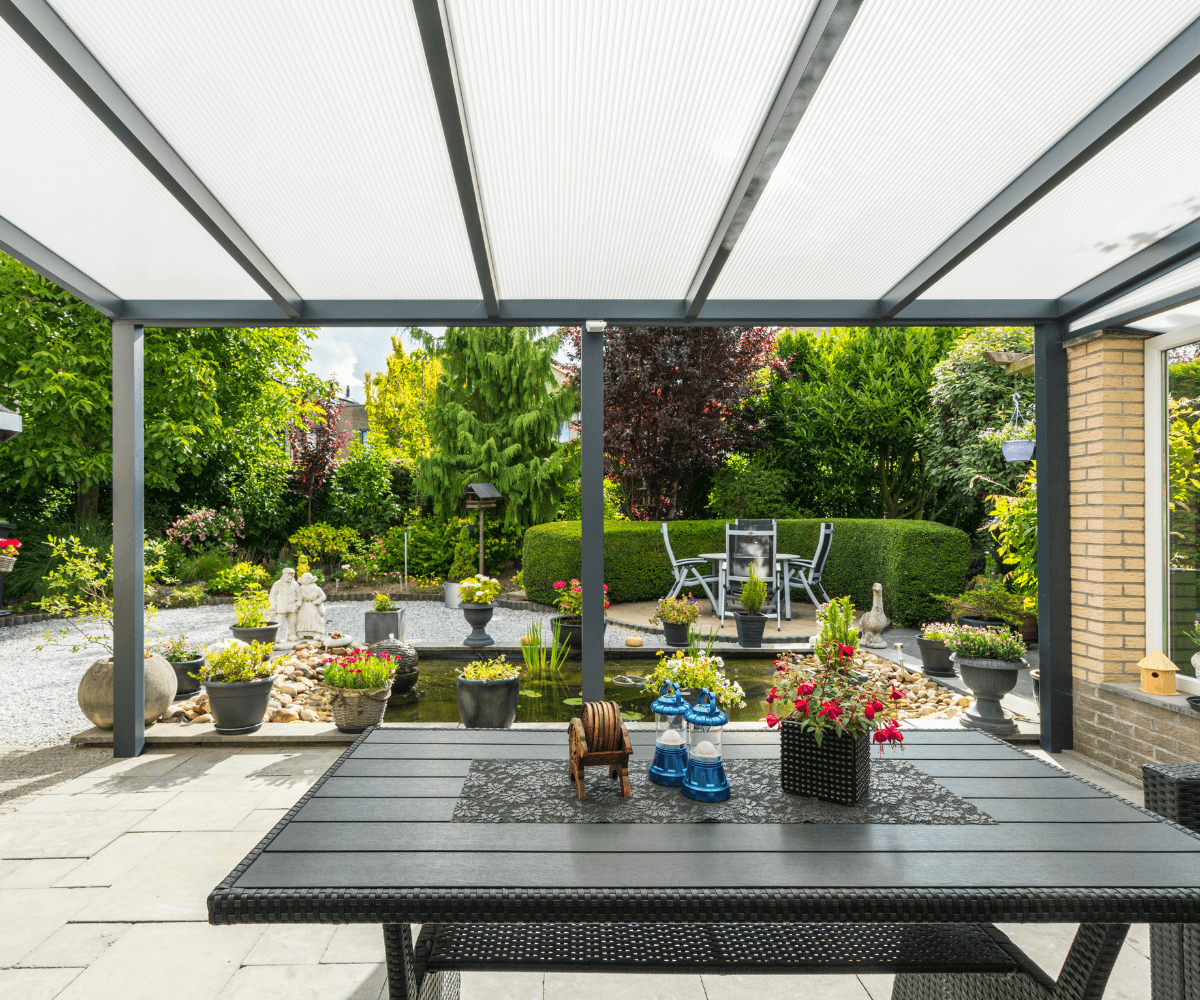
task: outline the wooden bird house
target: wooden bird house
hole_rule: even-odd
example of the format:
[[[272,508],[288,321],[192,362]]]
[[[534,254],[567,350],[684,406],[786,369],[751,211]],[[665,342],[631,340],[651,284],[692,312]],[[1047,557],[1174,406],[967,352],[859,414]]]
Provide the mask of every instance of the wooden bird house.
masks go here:
[[[1157,695],[1175,695],[1177,667],[1160,649],[1156,648],[1138,663],[1141,674],[1140,691]]]

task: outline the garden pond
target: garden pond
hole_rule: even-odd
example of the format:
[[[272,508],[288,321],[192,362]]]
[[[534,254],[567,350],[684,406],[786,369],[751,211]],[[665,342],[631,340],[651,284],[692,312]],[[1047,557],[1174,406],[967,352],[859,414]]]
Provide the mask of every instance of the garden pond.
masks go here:
[[[541,676],[522,675],[517,723],[565,722],[580,712],[581,660],[567,660],[560,672]],[[385,722],[459,722],[455,691],[456,673],[468,662],[464,659],[424,658],[420,662],[419,697],[407,704],[388,705]],[[653,671],[657,660],[645,658],[633,660],[605,660],[605,698],[619,703],[626,718],[654,721],[649,706],[658,694],[624,682],[622,678],[643,678]],[[728,710],[731,721],[755,721],[763,719],[766,713],[765,694],[774,670],[774,657],[725,660],[725,674],[742,684],[747,706]]]

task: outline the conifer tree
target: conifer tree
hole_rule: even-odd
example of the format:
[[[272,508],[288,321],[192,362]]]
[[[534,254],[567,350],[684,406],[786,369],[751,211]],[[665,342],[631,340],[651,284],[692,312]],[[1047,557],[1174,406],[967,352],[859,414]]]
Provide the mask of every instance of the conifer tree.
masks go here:
[[[386,372],[364,372],[363,377],[368,418],[372,434],[381,434],[409,471],[415,471],[420,461],[429,451],[430,445],[425,416],[432,403],[441,368],[438,359],[418,349],[407,355],[400,337],[392,336],[392,353],[386,358]]]
[[[463,491],[469,482],[492,482],[503,496],[506,524],[526,526],[554,519],[567,477],[576,474],[572,457],[556,440],[560,428],[576,409],[576,391],[558,388],[550,366],[559,338],[540,336],[540,330],[525,328],[463,328],[447,327],[439,354],[442,370],[435,392],[434,404],[426,414],[431,449],[420,465],[420,491],[432,496],[437,514],[447,516],[463,510]]]

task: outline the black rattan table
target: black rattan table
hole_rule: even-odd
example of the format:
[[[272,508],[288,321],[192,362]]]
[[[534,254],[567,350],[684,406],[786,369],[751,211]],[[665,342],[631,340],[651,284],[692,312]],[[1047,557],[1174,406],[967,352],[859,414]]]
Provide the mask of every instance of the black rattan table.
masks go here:
[[[384,926],[391,998],[456,998],[461,970],[534,970],[740,973],[895,972],[894,997],[1099,998],[1130,923],[1200,923],[1200,837],[992,737],[964,730],[909,731],[903,751],[888,751],[987,816],[985,825],[795,823],[455,822],[469,773],[494,761],[560,761],[564,788],[568,792],[566,732],[524,729],[502,731],[380,727],[361,736],[209,897],[210,923],[378,923]],[[994,926],[997,922],[1079,922],[1080,928],[1057,982],[1046,975]],[[727,762],[778,760],[777,734],[727,731],[724,746]],[[633,732],[634,760],[652,757],[653,732]],[[423,924],[415,945],[408,925]]]

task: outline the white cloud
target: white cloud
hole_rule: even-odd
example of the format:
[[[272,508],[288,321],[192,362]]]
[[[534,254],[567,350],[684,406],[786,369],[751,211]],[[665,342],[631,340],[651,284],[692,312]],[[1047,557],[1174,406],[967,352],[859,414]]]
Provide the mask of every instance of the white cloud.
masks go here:
[[[386,370],[386,359],[392,349],[391,337],[400,333],[406,352],[418,346],[407,333],[398,328],[376,328],[330,327],[319,329],[315,340],[310,342],[311,356],[309,370],[323,379],[333,379],[343,392],[350,385],[350,398],[359,402],[364,402],[362,375],[364,370],[374,372]],[[439,333],[438,329],[430,329],[430,333]]]

